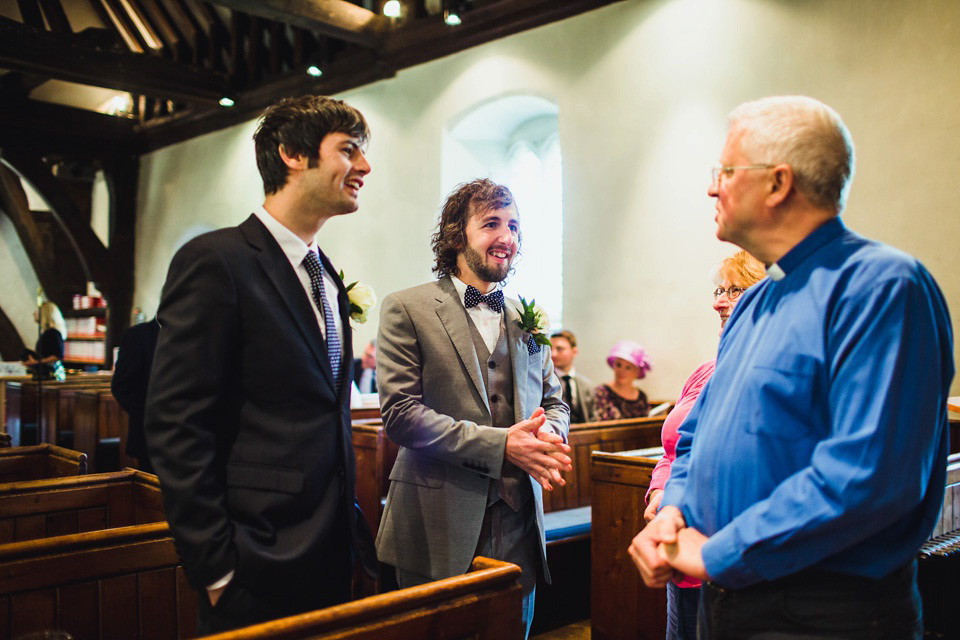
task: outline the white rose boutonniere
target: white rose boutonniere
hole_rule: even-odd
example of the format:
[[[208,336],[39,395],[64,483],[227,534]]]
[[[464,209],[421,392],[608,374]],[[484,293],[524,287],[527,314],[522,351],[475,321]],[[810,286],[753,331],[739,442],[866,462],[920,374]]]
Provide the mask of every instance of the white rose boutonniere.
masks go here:
[[[347,292],[350,305],[350,319],[360,324],[367,322],[369,310],[376,304],[377,300],[376,294],[371,286],[359,281],[355,281],[349,285],[345,284],[345,288]],[[345,277],[343,271],[339,273],[341,280],[345,282]]]
[[[539,353],[542,346],[550,346],[550,341],[547,335],[547,331],[550,325],[547,313],[533,299],[528,303],[521,295],[520,299],[522,307],[518,324],[522,330],[528,332],[531,336],[527,344],[529,354]]]

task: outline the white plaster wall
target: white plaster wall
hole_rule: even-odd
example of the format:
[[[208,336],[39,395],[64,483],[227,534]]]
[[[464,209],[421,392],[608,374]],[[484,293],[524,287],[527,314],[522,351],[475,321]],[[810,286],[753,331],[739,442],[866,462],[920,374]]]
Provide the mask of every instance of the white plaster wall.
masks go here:
[[[770,94],[805,93],[822,99],[844,115],[858,147],[858,168],[845,222],[853,229],[916,254],[938,279],[952,308],[960,314],[960,277],[955,249],[960,230],[952,189],[960,172],[960,4],[954,0],[788,1],[784,0],[631,0],[401,72],[397,77],[341,95],[365,113],[374,132],[368,155],[374,168],[364,187],[359,212],[329,222],[319,236],[321,245],[348,278],[369,281],[380,295],[430,279],[429,238],[443,194],[444,132],[464,111],[485,100],[512,93],[538,94],[558,104],[564,171],[564,248],[565,324],[581,338],[579,369],[599,382],[608,377],[604,353],[617,338],[640,340],[651,352],[655,368],[642,386],[654,398],[673,398],[692,369],[715,352],[718,322],[710,306],[710,268],[735,248],[715,241],[712,203],[705,193],[710,171],[723,143],[726,113],[741,101]],[[252,122],[152,153],[142,162],[138,226],[136,304],[153,313],[173,250],[196,230],[240,223],[263,199],[250,139],[256,124]],[[356,348],[376,333],[373,321],[357,330]],[[549,267],[526,264],[523,269],[538,269],[549,278]]]
[[[32,349],[38,338],[37,324],[33,320],[33,312],[36,306],[38,280],[22,244],[9,217],[0,212],[0,289],[0,302],[5,313],[18,332],[25,345]]]

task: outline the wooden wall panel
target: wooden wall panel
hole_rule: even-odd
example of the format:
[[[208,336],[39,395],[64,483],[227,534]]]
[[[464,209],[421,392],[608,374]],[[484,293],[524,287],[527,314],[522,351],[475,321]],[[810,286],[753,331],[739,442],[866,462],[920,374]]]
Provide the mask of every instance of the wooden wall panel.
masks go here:
[[[100,636],[101,640],[128,640],[137,638],[139,630],[138,593],[138,584],[137,575],[130,574],[115,577],[102,579],[100,583],[100,618],[102,622]]]
[[[139,622],[140,640],[169,640],[177,637],[177,622],[174,614],[177,610],[176,571],[173,567],[159,570],[142,572],[138,575],[139,587],[140,617]]]
[[[10,600],[11,638],[15,639],[29,632],[39,630],[55,629],[57,625],[57,618],[55,613],[56,599],[56,589],[47,589],[40,591],[35,591],[11,596]]]
[[[88,638],[95,638],[99,637],[100,619],[99,594],[99,585],[97,581],[89,581],[82,583],[62,586],[59,590],[59,628],[70,633],[77,640]]]

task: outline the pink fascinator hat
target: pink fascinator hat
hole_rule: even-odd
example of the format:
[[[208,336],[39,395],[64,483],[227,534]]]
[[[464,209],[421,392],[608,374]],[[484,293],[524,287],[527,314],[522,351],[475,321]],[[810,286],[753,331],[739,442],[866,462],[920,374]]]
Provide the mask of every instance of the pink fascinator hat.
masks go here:
[[[629,340],[621,340],[616,343],[611,350],[607,358],[608,365],[612,368],[616,358],[620,358],[629,362],[638,367],[638,379],[645,377],[646,373],[653,368],[648,355],[644,348],[636,342]]]

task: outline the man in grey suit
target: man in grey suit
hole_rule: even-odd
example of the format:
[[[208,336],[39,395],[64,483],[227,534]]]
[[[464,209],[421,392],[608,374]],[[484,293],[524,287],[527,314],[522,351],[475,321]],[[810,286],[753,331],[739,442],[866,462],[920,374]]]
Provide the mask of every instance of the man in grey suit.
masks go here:
[[[594,384],[586,377],[575,371],[574,362],[578,352],[576,336],[570,330],[562,330],[551,334],[551,357],[557,374],[562,384],[563,400],[570,408],[570,423],[574,424],[595,421],[593,394]]]
[[[383,421],[388,436],[401,447],[390,477],[391,483],[377,541],[379,559],[395,567],[402,588],[464,573],[478,554],[519,564],[524,596],[523,623],[528,634],[533,615],[534,590],[538,572],[549,582],[543,521],[542,490],[565,484],[561,473],[572,469],[566,437],[570,417],[547,349],[541,348],[531,331],[523,329],[517,301],[505,300],[497,285],[507,277],[520,247],[519,216],[510,190],[486,179],[460,185],[447,199],[432,244],[436,260],[433,269],[440,280],[389,295],[382,303],[378,342],[377,373]]]

